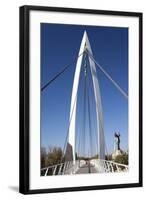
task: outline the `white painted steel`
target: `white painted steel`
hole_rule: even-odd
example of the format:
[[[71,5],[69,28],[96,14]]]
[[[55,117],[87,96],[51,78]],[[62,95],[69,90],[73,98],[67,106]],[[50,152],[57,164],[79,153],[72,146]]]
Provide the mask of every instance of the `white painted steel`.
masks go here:
[[[77,99],[77,95],[79,83],[80,74],[82,62],[84,49],[85,44],[86,40],[86,36],[84,33],[84,36],[83,36],[79,52],[79,55],[82,55],[78,57],[75,71],[73,86],[72,91],[71,103],[70,110],[70,122],[69,133],[69,137],[68,141],[71,146],[72,146],[73,157],[74,165],[75,163],[75,135],[76,119],[76,113]]]
[[[127,172],[129,168],[128,165],[124,165],[124,164],[117,163],[113,161],[98,159],[94,159],[89,162],[92,164],[93,164],[99,173],[103,173],[114,172]]]
[[[105,158],[105,147],[104,132],[102,114],[102,110],[100,92],[98,80],[96,74],[96,69],[95,64],[91,58],[89,57],[90,66],[93,83],[94,91],[96,106],[96,110],[98,129],[98,152],[100,160]],[[74,78],[73,86],[72,91],[71,103],[70,110],[70,122],[69,135],[69,139],[68,141],[71,146],[72,146],[73,158],[74,164],[75,162],[75,141],[76,117],[76,110],[77,100],[76,96],[78,91],[79,81],[81,69],[83,54],[82,55],[78,57],[76,67]],[[85,51],[87,51],[92,55],[93,55],[89,40],[87,34],[85,30],[80,47],[79,55]]]
[[[100,92],[99,83],[97,78],[96,67],[94,62],[91,58],[90,56],[89,58],[91,72],[93,83],[95,99],[96,107],[97,122],[98,126],[97,125],[98,131],[98,142],[97,140],[98,144],[98,151],[99,159],[105,159],[105,146],[104,129],[103,125],[102,108]],[[89,40],[86,32],[85,31],[86,37],[86,51],[90,53],[90,55],[92,55],[93,57],[93,55]]]
[[[59,175],[76,174],[78,172],[79,168],[85,165],[87,163],[83,160],[76,160],[75,163],[72,161],[70,161],[63,163],[51,166],[41,169],[41,171],[44,171],[44,176],[47,176],[49,171],[49,169],[52,173],[49,175]],[[98,173],[108,173],[113,172],[111,173],[120,172],[127,172],[129,168],[128,165],[125,165],[111,161],[99,159],[92,159],[91,161],[90,159],[90,164],[95,168]]]
[[[64,163],[56,164],[58,165],[49,166],[45,168],[43,168],[41,169],[42,173],[44,170],[44,176],[47,176],[50,170],[50,175],[58,175],[71,174],[75,174],[78,170],[78,169],[84,165],[85,165],[86,162],[83,160],[77,160],[76,162],[75,160],[75,164],[73,161],[69,161]]]

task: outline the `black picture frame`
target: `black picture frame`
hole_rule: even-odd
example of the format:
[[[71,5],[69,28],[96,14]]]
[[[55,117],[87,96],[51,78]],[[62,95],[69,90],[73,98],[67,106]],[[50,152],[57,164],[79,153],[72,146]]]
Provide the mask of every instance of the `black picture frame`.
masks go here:
[[[24,194],[45,193],[59,192],[76,191],[90,190],[107,189],[121,188],[138,187],[142,186],[142,145],[142,22],[143,16],[142,18],[142,13],[134,12],[111,11],[99,10],[80,9],[68,8],[64,8],[37,6],[27,6],[29,5],[20,7],[20,25],[19,23],[20,31],[20,91],[20,123],[19,121],[20,127],[20,132],[19,136],[20,140],[19,152],[20,158],[19,156],[20,161],[19,163],[20,167],[19,182],[20,190],[19,188],[20,193]],[[30,11],[35,10],[39,11],[50,12],[54,11],[59,12],[76,13],[93,14],[97,15],[98,14],[107,15],[122,16],[139,17],[139,182],[137,183],[122,184],[114,185],[89,186],[79,187],[58,188],[48,189],[39,189],[31,190],[29,187],[29,128],[30,123],[29,110],[30,110],[29,95],[30,90],[29,85],[29,61],[30,57],[29,52],[29,44],[30,40],[29,35],[29,29]]]

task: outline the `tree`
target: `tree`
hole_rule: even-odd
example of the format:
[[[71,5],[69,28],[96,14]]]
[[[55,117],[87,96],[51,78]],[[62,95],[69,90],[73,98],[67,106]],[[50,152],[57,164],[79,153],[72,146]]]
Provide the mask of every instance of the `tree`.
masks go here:
[[[109,155],[105,155],[105,160],[112,160],[112,155],[110,153]]]
[[[44,168],[46,165],[46,158],[47,154],[46,153],[46,149],[43,147],[41,147],[41,168]]]
[[[59,147],[51,147],[51,145],[48,149],[46,161],[46,165],[49,166],[61,163],[63,154],[62,149]]]
[[[118,163],[128,165],[128,154],[125,154],[121,155],[117,155],[114,161]]]
[[[98,154],[95,155],[90,158],[93,159],[98,159],[99,155],[98,157]]]

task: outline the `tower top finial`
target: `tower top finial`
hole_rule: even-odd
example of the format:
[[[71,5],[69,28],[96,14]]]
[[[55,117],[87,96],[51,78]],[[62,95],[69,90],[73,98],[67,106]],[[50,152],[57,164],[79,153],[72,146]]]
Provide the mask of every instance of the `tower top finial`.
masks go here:
[[[89,47],[88,46],[87,44],[89,43],[88,40],[89,42],[87,32],[85,29],[84,32],[83,37],[85,41],[84,51],[85,50]]]
[[[88,31],[84,30],[84,36],[87,38],[88,37],[87,32]]]

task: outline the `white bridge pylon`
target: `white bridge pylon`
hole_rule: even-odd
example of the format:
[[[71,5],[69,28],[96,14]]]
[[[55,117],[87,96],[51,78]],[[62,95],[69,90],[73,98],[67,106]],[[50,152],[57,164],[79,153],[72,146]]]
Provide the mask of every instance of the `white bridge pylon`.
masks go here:
[[[89,55],[93,56],[92,50],[90,44],[86,31],[84,31],[84,32],[80,48],[79,53],[78,59],[77,60],[75,72],[73,84],[71,101],[70,110],[70,120],[69,135],[68,142],[71,146],[72,148],[73,160],[75,163],[75,145],[76,127],[76,119],[77,99],[78,99],[77,95],[79,84],[80,75],[83,57],[83,52],[87,51],[88,53],[89,51]],[[96,74],[96,69],[94,61],[92,60],[90,56],[89,57],[89,61],[91,73],[93,84],[94,94],[96,107],[97,127],[98,129],[97,134],[98,142],[97,140],[98,146],[98,153],[99,159],[105,159],[105,148],[104,129],[103,125],[102,108],[101,101],[100,90],[98,80]]]

